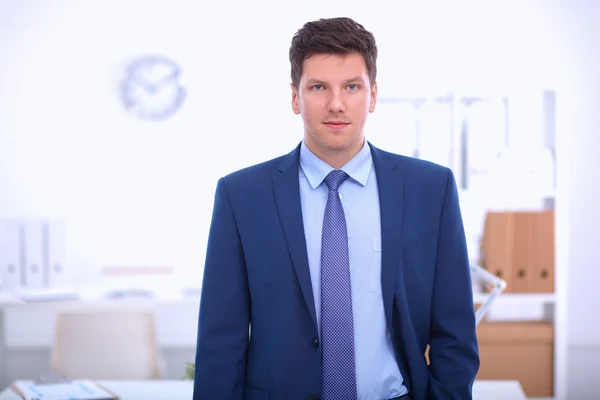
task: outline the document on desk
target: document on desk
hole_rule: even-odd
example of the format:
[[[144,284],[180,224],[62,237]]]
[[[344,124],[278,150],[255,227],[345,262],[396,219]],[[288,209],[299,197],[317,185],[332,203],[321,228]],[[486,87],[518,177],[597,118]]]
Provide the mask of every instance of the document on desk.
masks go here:
[[[18,393],[26,400],[118,400],[117,396],[107,391],[91,380],[73,380],[73,381],[50,384],[36,384],[24,382],[17,382],[13,385],[13,389]]]

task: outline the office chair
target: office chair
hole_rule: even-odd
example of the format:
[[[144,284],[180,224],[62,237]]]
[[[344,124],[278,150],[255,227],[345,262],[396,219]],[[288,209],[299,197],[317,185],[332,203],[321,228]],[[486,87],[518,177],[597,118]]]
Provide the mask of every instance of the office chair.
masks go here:
[[[56,319],[54,345],[52,351],[52,369],[72,379],[158,379],[162,377],[164,367],[158,353],[156,338],[154,316],[151,311],[143,311],[90,310],[84,311],[58,313]]]

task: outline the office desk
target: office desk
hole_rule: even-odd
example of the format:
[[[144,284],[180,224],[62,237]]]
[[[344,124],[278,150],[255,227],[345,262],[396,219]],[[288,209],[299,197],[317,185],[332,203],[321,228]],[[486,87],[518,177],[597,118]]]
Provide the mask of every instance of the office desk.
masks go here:
[[[114,310],[124,311],[149,310],[154,313],[157,345],[165,361],[165,379],[177,379],[184,375],[184,362],[192,361],[196,346],[198,317],[200,297],[196,291],[188,291],[180,288],[158,291],[154,297],[133,296],[113,299],[104,297],[102,292],[108,288],[101,286],[84,288],[80,300],[44,301],[25,302],[11,295],[0,293],[0,360],[0,390],[16,379],[32,379],[48,371],[50,367],[50,353],[53,345],[56,317],[58,313],[68,311],[85,312],[99,310],[109,311]]]
[[[7,350],[14,349],[49,349],[53,343],[56,315],[61,312],[70,311],[84,312],[98,310],[148,310],[154,312],[156,320],[157,339],[159,347],[186,348],[195,348],[197,336],[197,326],[200,297],[178,294],[173,296],[159,295],[152,298],[137,297],[110,299],[95,297],[72,301],[26,302],[15,300],[9,300],[0,296],[0,310],[3,314],[4,326],[0,326],[3,343]],[[36,329],[31,329],[32,320],[36,322]]]
[[[0,293],[0,360],[0,390],[16,379],[32,379],[47,371],[50,366],[49,355],[53,344],[56,316],[59,312],[70,311],[84,312],[98,310],[149,310],[154,311],[157,346],[165,358],[165,379],[177,379],[184,375],[184,362],[191,361],[196,348],[198,314],[200,298],[198,294],[160,293],[153,298],[136,297],[107,299],[92,292],[86,297],[76,301],[28,302],[21,301],[5,294]],[[35,329],[30,328],[35,323]]]
[[[108,389],[119,395],[121,400],[191,400],[193,391],[191,381],[173,381],[169,380],[159,381],[123,381],[101,380],[97,382]],[[474,387],[474,400],[527,400],[519,383],[515,381],[476,381]],[[18,400],[21,398],[13,392],[9,387],[0,394],[0,400]]]

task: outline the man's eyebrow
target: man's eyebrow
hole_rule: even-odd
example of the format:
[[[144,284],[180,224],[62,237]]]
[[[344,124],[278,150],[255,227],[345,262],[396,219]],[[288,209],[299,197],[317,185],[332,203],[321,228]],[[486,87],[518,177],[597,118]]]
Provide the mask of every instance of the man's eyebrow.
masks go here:
[[[350,79],[346,80],[346,83],[356,82],[360,82],[364,83],[365,82],[362,76],[357,76]]]
[[[345,83],[358,82],[364,83],[365,81],[362,76],[358,76],[351,78],[344,81]],[[310,78],[307,80],[307,84],[325,84],[325,82],[319,79],[314,78]]]

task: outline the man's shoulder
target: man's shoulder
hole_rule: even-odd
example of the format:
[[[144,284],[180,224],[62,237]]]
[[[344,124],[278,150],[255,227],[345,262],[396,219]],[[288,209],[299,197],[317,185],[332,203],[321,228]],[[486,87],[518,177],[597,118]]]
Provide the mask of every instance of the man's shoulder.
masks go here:
[[[290,153],[273,158],[230,172],[221,178],[229,185],[241,185],[245,186],[249,184],[254,185],[261,181],[269,180],[278,169],[281,166],[291,157],[294,156]]]

